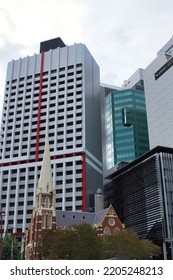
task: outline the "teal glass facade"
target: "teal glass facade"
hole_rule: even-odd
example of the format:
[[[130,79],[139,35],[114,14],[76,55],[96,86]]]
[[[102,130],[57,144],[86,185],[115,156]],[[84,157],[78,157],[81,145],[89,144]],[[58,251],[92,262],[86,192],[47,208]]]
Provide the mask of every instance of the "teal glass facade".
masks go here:
[[[122,161],[129,162],[133,160],[148,151],[149,149],[148,129],[147,122],[146,110],[145,99],[144,91],[133,89],[125,89],[127,90],[114,91],[110,92],[106,97],[105,106],[105,116],[106,138],[106,169],[109,170],[115,165]]]

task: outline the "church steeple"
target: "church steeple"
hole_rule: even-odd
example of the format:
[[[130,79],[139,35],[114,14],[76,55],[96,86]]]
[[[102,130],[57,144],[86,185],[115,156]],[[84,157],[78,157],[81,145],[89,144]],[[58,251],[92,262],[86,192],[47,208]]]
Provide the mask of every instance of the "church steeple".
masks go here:
[[[42,167],[41,169],[40,176],[36,193],[36,204],[33,210],[31,221],[28,233],[26,239],[26,244],[25,251],[27,259],[37,259],[37,242],[42,230],[56,230],[56,221],[55,202],[54,204],[55,196],[55,189],[52,182],[51,162],[49,148],[49,144],[48,137],[46,136]]]
[[[40,176],[36,193],[36,208],[42,208],[40,209],[47,208],[52,208],[52,211],[54,211],[54,202],[55,190],[53,186],[52,179],[51,163],[49,147],[49,143],[48,136],[46,136],[44,153],[43,156],[43,161]]]
[[[49,143],[48,136],[46,136],[45,142],[45,146],[44,150],[43,161],[40,176],[37,189],[37,194],[40,193],[49,193],[54,192],[54,189],[52,181],[51,161],[50,158]]]

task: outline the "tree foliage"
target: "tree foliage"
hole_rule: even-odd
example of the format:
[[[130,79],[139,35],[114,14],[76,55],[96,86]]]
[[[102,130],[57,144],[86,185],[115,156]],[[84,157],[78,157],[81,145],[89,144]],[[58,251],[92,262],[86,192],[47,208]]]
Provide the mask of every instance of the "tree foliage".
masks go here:
[[[98,238],[96,229],[91,226],[87,224],[83,224],[78,226],[73,227],[62,230],[63,229],[58,229],[55,231],[46,231],[41,234],[38,245],[38,250],[40,258],[47,259],[68,259],[70,260],[77,259],[81,260],[86,259],[101,259],[101,252],[100,250],[101,242],[100,238]]]
[[[81,225],[65,229],[57,229],[56,231],[48,230],[42,232],[39,239],[38,246],[39,259],[64,259],[73,260],[112,259],[148,259],[153,256],[157,256],[161,254],[161,249],[148,240],[141,240],[135,232],[126,230],[122,231],[118,231],[113,235],[108,235],[98,236],[96,229],[91,226],[87,224],[81,224]]]
[[[19,260],[20,258],[20,245],[19,243],[13,235],[6,235],[3,241],[3,242],[2,259],[5,260],[11,260],[9,259]]]
[[[102,237],[103,244],[104,250],[104,258],[109,259],[109,258],[122,259],[148,259],[154,256],[159,256],[161,253],[161,249],[150,241],[146,239],[143,240],[139,238],[139,237],[136,232],[124,230],[125,231],[118,231],[113,235],[106,235]]]

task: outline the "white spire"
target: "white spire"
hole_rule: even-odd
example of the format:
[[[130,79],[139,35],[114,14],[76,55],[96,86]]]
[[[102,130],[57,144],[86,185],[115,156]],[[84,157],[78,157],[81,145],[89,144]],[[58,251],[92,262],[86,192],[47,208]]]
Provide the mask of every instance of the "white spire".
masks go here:
[[[41,192],[42,193],[47,193],[54,192],[54,190],[52,180],[51,162],[50,158],[49,143],[48,136],[46,136],[45,142],[45,146],[44,150],[43,161],[40,176],[38,184],[37,193],[37,194]]]

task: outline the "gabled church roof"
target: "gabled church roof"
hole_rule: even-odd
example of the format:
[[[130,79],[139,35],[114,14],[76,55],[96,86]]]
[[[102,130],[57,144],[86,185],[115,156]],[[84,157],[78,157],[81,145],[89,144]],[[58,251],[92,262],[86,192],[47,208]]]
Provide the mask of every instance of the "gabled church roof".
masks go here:
[[[68,227],[78,225],[84,223],[90,224],[93,225],[99,225],[104,219],[110,208],[111,207],[109,207],[105,209],[95,213],[96,212],[84,212],[66,211],[62,211],[60,210],[56,211],[57,223],[57,227]]]
[[[103,210],[95,213],[95,217],[94,224],[98,224],[97,225],[101,223],[105,217],[109,209],[110,208],[107,208]]]
[[[91,212],[83,212],[67,211],[63,211],[60,210],[56,211],[56,213],[57,221],[56,219],[57,225],[57,227],[68,227],[78,225],[84,223],[93,224],[94,222],[95,217],[95,213]]]
[[[52,181],[51,161],[50,158],[49,143],[48,136],[46,136],[45,143],[44,153],[43,156],[43,161],[40,176],[37,189],[37,194],[41,192],[42,193],[49,193],[54,191],[54,189]]]

